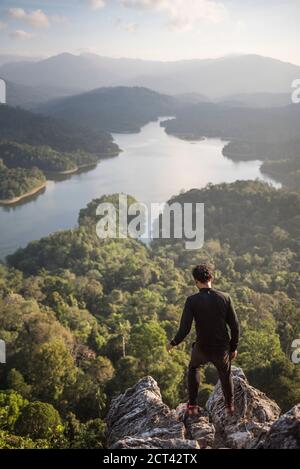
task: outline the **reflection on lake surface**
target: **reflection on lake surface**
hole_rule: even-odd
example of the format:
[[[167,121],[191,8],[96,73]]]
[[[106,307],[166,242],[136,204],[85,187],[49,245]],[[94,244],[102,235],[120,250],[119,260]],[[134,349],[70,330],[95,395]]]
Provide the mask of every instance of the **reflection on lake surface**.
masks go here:
[[[189,142],[167,135],[157,122],[145,126],[139,134],[114,134],[114,139],[123,151],[118,157],[102,160],[96,167],[65,178],[61,181],[48,181],[46,190],[25,202],[12,207],[0,207],[0,257],[2,258],[31,241],[59,230],[70,228],[76,225],[79,210],[94,198],[107,194],[122,192],[130,194],[140,201],[147,203],[154,202],[164,202],[183,189],[200,188],[209,183],[232,182],[238,179],[260,179],[270,182],[272,181],[260,173],[260,161],[234,163],[223,156],[222,151],[225,143],[218,139],[213,139],[196,142]]]

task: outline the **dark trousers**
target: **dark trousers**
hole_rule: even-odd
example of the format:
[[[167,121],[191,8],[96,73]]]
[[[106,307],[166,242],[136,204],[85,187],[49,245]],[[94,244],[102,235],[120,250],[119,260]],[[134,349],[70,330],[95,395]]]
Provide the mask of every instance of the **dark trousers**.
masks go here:
[[[197,342],[193,344],[191,358],[188,369],[188,382],[189,404],[192,405],[197,405],[197,399],[200,382],[200,366],[204,365],[210,362],[216,367],[222,387],[225,400],[225,405],[231,405],[233,402],[233,384],[231,372],[231,359],[229,351],[204,351],[200,348]]]

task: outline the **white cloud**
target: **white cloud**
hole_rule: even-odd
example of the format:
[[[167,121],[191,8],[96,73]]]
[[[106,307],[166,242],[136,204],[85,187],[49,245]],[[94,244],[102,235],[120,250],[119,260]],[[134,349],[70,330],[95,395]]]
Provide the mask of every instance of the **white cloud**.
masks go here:
[[[41,10],[40,9],[32,11],[27,13],[24,9],[20,8],[12,8],[8,10],[9,15],[13,18],[18,19],[27,23],[31,25],[32,27],[37,28],[45,28],[49,27],[50,23],[50,21],[46,14]]]
[[[0,21],[0,31],[6,29],[7,28],[7,24],[4,23]]]
[[[23,41],[31,39],[34,35],[30,33],[23,30],[15,30],[9,34],[12,39],[21,40]]]
[[[90,7],[94,10],[100,9],[104,7],[106,4],[106,0],[86,0]]]
[[[117,18],[115,22],[115,24],[118,28],[126,31],[130,33],[132,33],[136,32],[138,28],[138,24],[133,22],[124,22],[121,18]]]
[[[168,25],[170,28],[180,30],[187,30],[191,29],[199,23],[199,21],[204,20],[215,23],[221,22],[226,16],[227,11],[223,3],[212,0],[121,0],[121,2],[124,6],[129,8],[150,9],[167,13],[170,18]]]

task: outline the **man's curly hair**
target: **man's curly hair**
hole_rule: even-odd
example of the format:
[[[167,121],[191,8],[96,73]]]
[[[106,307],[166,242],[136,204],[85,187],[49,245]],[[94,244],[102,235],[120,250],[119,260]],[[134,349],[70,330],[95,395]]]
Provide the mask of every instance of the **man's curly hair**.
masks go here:
[[[204,284],[212,280],[213,276],[211,271],[207,265],[205,264],[200,264],[193,268],[192,274],[195,280],[197,280]]]

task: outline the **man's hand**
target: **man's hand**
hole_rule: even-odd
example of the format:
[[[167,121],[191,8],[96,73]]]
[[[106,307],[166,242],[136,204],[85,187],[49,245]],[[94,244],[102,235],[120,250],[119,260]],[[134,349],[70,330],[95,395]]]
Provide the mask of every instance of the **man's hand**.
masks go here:
[[[236,359],[237,357],[237,355],[238,353],[236,349],[235,351],[231,352],[231,359],[232,361]]]
[[[169,343],[167,346],[167,352],[170,353],[174,347],[175,346],[173,346]]]

